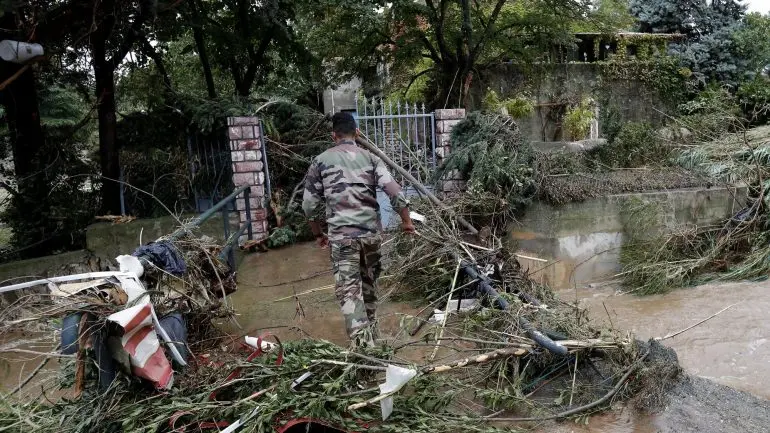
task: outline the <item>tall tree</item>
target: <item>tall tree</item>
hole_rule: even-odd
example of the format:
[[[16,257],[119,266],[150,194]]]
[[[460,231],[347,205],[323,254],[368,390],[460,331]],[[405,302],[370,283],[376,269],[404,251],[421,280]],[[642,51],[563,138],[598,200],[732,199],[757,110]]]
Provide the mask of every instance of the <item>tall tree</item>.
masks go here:
[[[306,32],[308,41],[315,51],[335,66],[341,77],[376,71],[378,64],[387,66],[392,73],[415,68],[424,59],[428,59],[431,65],[425,69],[415,71],[410,80],[428,74],[433,81],[435,106],[463,106],[467,104],[471,82],[488,68],[504,61],[530,59],[542,55],[554,41],[569,42],[570,25],[575,17],[582,16],[587,12],[588,2],[569,0],[429,0],[418,2],[410,0],[355,2],[343,0],[321,0],[308,20],[314,26]]]
[[[115,71],[140,37],[144,26],[154,13],[156,3],[151,1],[133,2],[119,2],[115,0],[94,0],[92,6],[92,19],[88,34],[88,44],[94,73],[99,129],[99,150],[102,178],[102,206],[104,213],[119,214],[121,210],[120,201],[120,185],[116,181],[120,178],[119,149],[117,139],[117,127],[115,93]]]
[[[743,26],[743,19],[747,7],[736,0],[674,0],[631,0],[631,10],[639,20],[641,30],[645,32],[664,33],[681,33],[687,36],[683,43],[671,45],[672,53],[680,57],[684,65],[690,68],[703,83],[714,80],[735,86],[744,76],[747,70],[746,60],[740,55],[738,47],[733,39],[733,35]]]
[[[248,0],[193,0],[191,4],[190,16],[196,48],[202,64],[209,96],[215,95],[211,61],[220,69],[229,71],[237,96],[248,97],[255,86],[263,84],[270,73],[281,66],[271,62],[271,53],[280,53],[282,60],[288,62],[302,61],[301,55],[306,54],[297,40],[293,26],[295,18],[297,2],[286,0],[267,0],[256,2]]]

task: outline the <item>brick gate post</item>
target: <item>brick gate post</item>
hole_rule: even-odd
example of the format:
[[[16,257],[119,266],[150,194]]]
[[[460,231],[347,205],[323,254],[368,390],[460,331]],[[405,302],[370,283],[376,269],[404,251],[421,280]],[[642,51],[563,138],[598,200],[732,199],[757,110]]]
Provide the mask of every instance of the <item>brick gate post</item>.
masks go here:
[[[251,186],[250,199],[251,217],[253,234],[256,240],[265,239],[268,235],[267,211],[266,207],[267,203],[265,187],[266,177],[262,133],[259,118],[255,117],[231,117],[227,119],[233,174],[233,182],[236,188],[247,185]],[[236,204],[241,223],[246,222],[245,199],[238,198]]]

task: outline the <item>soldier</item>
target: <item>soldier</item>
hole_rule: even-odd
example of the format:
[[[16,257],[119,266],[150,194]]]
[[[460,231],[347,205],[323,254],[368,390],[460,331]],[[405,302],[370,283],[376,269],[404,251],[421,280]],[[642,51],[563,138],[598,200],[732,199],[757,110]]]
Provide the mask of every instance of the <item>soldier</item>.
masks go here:
[[[349,337],[355,342],[372,342],[372,326],[375,320],[377,281],[381,268],[380,258],[381,234],[380,210],[376,197],[376,188],[380,186],[390,198],[391,205],[401,216],[403,232],[411,233],[415,230],[409,214],[408,201],[399,184],[394,180],[383,162],[376,156],[356,145],[355,141],[359,132],[352,114],[342,112],[332,116],[333,130],[332,137],[336,145],[317,156],[311,164],[306,177],[303,201],[303,209],[320,247],[331,246],[331,257],[335,280],[335,293],[341,307]],[[323,209],[328,227],[328,235],[322,232],[320,222]]]

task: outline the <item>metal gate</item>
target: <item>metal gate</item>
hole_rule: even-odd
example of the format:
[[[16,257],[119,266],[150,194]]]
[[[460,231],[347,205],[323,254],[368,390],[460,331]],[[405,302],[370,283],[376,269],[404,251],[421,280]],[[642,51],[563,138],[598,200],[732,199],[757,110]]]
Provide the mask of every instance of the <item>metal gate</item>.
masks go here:
[[[416,178],[422,182],[427,182],[436,167],[435,140],[435,129],[434,114],[430,112],[426,113],[424,103],[419,108],[417,104],[402,103],[398,101],[376,99],[368,100],[361,98],[358,102],[357,118],[361,132],[365,135],[397,163],[406,169]],[[394,173],[403,185],[405,180],[399,174]]]
[[[198,133],[189,135],[187,143],[194,197],[196,212],[202,212],[206,211],[232,192],[234,188],[232,181],[232,163],[228,140],[223,131],[206,135]]]

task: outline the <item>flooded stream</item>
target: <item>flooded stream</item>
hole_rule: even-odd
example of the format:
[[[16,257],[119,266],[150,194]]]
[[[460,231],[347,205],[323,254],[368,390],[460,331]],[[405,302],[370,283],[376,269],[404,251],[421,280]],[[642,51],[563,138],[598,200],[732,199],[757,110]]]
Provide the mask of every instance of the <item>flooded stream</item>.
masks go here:
[[[630,295],[616,295],[613,287],[560,291],[560,297],[571,302],[577,300],[581,305],[589,308],[593,318],[631,332],[643,339],[665,336],[683,330],[733,304],[731,308],[711,319],[664,342],[677,351],[680,362],[687,372],[770,400],[770,326],[764,312],[770,311],[770,282],[756,283],[729,283],[676,290],[664,295],[641,297]],[[305,334],[342,344],[346,342],[343,323],[333,293],[328,252],[320,250],[311,243],[262,254],[246,256],[240,270],[238,292],[231,297],[240,315],[238,320],[242,327],[253,334],[266,330],[285,338],[295,338]],[[661,431],[662,420],[656,417],[642,416],[622,407],[613,412],[592,417],[588,426],[567,423],[549,426],[541,431],[556,432],[644,433]],[[393,335],[399,332],[400,316],[416,313],[411,306],[386,301],[380,308],[380,316],[384,318],[383,333]],[[301,296],[299,305],[291,295],[312,292]]]
[[[695,324],[728,306],[732,307],[713,318],[681,334],[666,340],[665,344],[675,349],[681,364],[687,372],[770,400],[770,324],[764,315],[770,310],[770,282],[717,284],[677,290],[667,294],[645,297],[617,295],[612,287],[560,291],[561,299],[588,307],[594,319],[631,332],[640,338],[660,337],[680,331]],[[235,334],[258,335],[269,332],[283,339],[307,337],[322,338],[343,345],[347,342],[342,319],[334,293],[328,250],[320,250],[313,244],[302,244],[288,248],[246,256],[238,272],[239,289],[230,299],[238,312],[238,325],[223,322],[223,327]],[[588,426],[566,423],[544,426],[538,431],[557,432],[648,433],[666,430],[665,417],[642,416],[626,408],[618,408],[614,411],[591,417]],[[403,336],[403,318],[417,314],[418,310],[407,304],[392,302],[386,298],[378,311],[383,336]],[[35,356],[19,356],[2,366],[3,388],[6,392],[40,361]],[[54,380],[56,362],[52,362],[39,380],[45,382]],[[39,382],[34,385],[39,392],[41,387]]]

